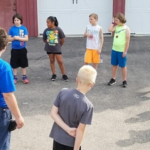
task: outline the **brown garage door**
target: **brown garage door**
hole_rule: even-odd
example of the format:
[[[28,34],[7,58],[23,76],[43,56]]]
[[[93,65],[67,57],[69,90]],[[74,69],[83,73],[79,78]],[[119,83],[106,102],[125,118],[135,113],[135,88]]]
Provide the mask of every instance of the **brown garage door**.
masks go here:
[[[4,28],[8,33],[9,28],[13,25],[12,22],[12,17],[16,12],[16,4],[15,0],[0,0],[0,27]]]

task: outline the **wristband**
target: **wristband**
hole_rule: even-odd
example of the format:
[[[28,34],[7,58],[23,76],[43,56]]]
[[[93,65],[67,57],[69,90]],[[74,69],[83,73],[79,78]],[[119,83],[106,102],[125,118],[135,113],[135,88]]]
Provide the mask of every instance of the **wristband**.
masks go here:
[[[115,25],[115,22],[110,23],[114,25]]]

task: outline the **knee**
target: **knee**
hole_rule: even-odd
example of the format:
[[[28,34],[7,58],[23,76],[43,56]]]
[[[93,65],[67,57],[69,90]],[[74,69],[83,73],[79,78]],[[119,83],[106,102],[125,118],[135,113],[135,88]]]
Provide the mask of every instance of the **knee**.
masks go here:
[[[57,61],[59,65],[63,65],[63,61],[61,60],[59,60]]]
[[[54,58],[53,60],[52,58],[50,61],[51,64],[54,64],[55,62]]]

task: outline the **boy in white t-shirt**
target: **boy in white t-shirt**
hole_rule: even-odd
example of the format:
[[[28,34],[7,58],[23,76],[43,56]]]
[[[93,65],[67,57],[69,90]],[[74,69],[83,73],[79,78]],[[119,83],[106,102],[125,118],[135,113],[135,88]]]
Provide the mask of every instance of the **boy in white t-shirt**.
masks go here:
[[[93,13],[89,15],[89,19],[90,25],[87,25],[86,30],[84,34],[84,37],[87,37],[86,48],[85,56],[84,61],[86,65],[90,63],[93,63],[93,66],[96,70],[99,62],[100,64],[100,56],[103,44],[104,39],[103,36],[103,31],[101,26],[97,25],[98,17],[98,15],[94,13]]]

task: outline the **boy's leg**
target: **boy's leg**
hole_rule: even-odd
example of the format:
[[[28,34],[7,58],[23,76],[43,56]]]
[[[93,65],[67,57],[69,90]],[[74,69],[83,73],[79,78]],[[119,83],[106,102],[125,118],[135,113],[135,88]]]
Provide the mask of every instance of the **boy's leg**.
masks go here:
[[[93,67],[97,70],[98,65],[100,62],[100,55],[97,50],[93,50],[92,53],[92,57]]]
[[[53,150],[66,150],[64,145],[63,145],[59,143],[54,140],[53,143]]]
[[[22,70],[22,81],[24,84],[28,84],[29,82],[29,81],[26,75],[26,68],[21,68]]]
[[[98,64],[97,63],[93,63],[93,69],[94,67],[97,71]]]
[[[10,64],[13,69],[13,73],[16,77],[17,73],[17,69],[19,66],[18,67],[19,57],[19,51],[17,50],[12,49],[11,52]]]
[[[62,54],[55,54],[57,62],[63,75],[65,75],[65,69],[63,61]]]
[[[26,68],[21,68],[22,70],[22,75],[26,75]]]
[[[92,63],[92,50],[88,49],[87,49],[85,53],[84,60],[84,64],[87,65],[90,63]]]
[[[70,146],[63,145],[59,143],[54,140],[53,143],[53,150],[73,150],[75,148],[72,147],[68,147]],[[81,146],[80,149],[78,150],[81,150]]]
[[[8,126],[11,118],[11,114],[9,109],[6,109],[0,108],[0,117],[1,115],[0,120],[0,124],[1,122],[0,127],[0,150],[9,150],[10,144],[11,131],[10,133],[8,130]]]
[[[55,69],[55,55],[54,54],[50,54],[48,55],[50,60],[50,65],[52,73],[52,74],[56,74]]]
[[[17,75],[17,68],[13,68],[13,73],[16,77]]]

